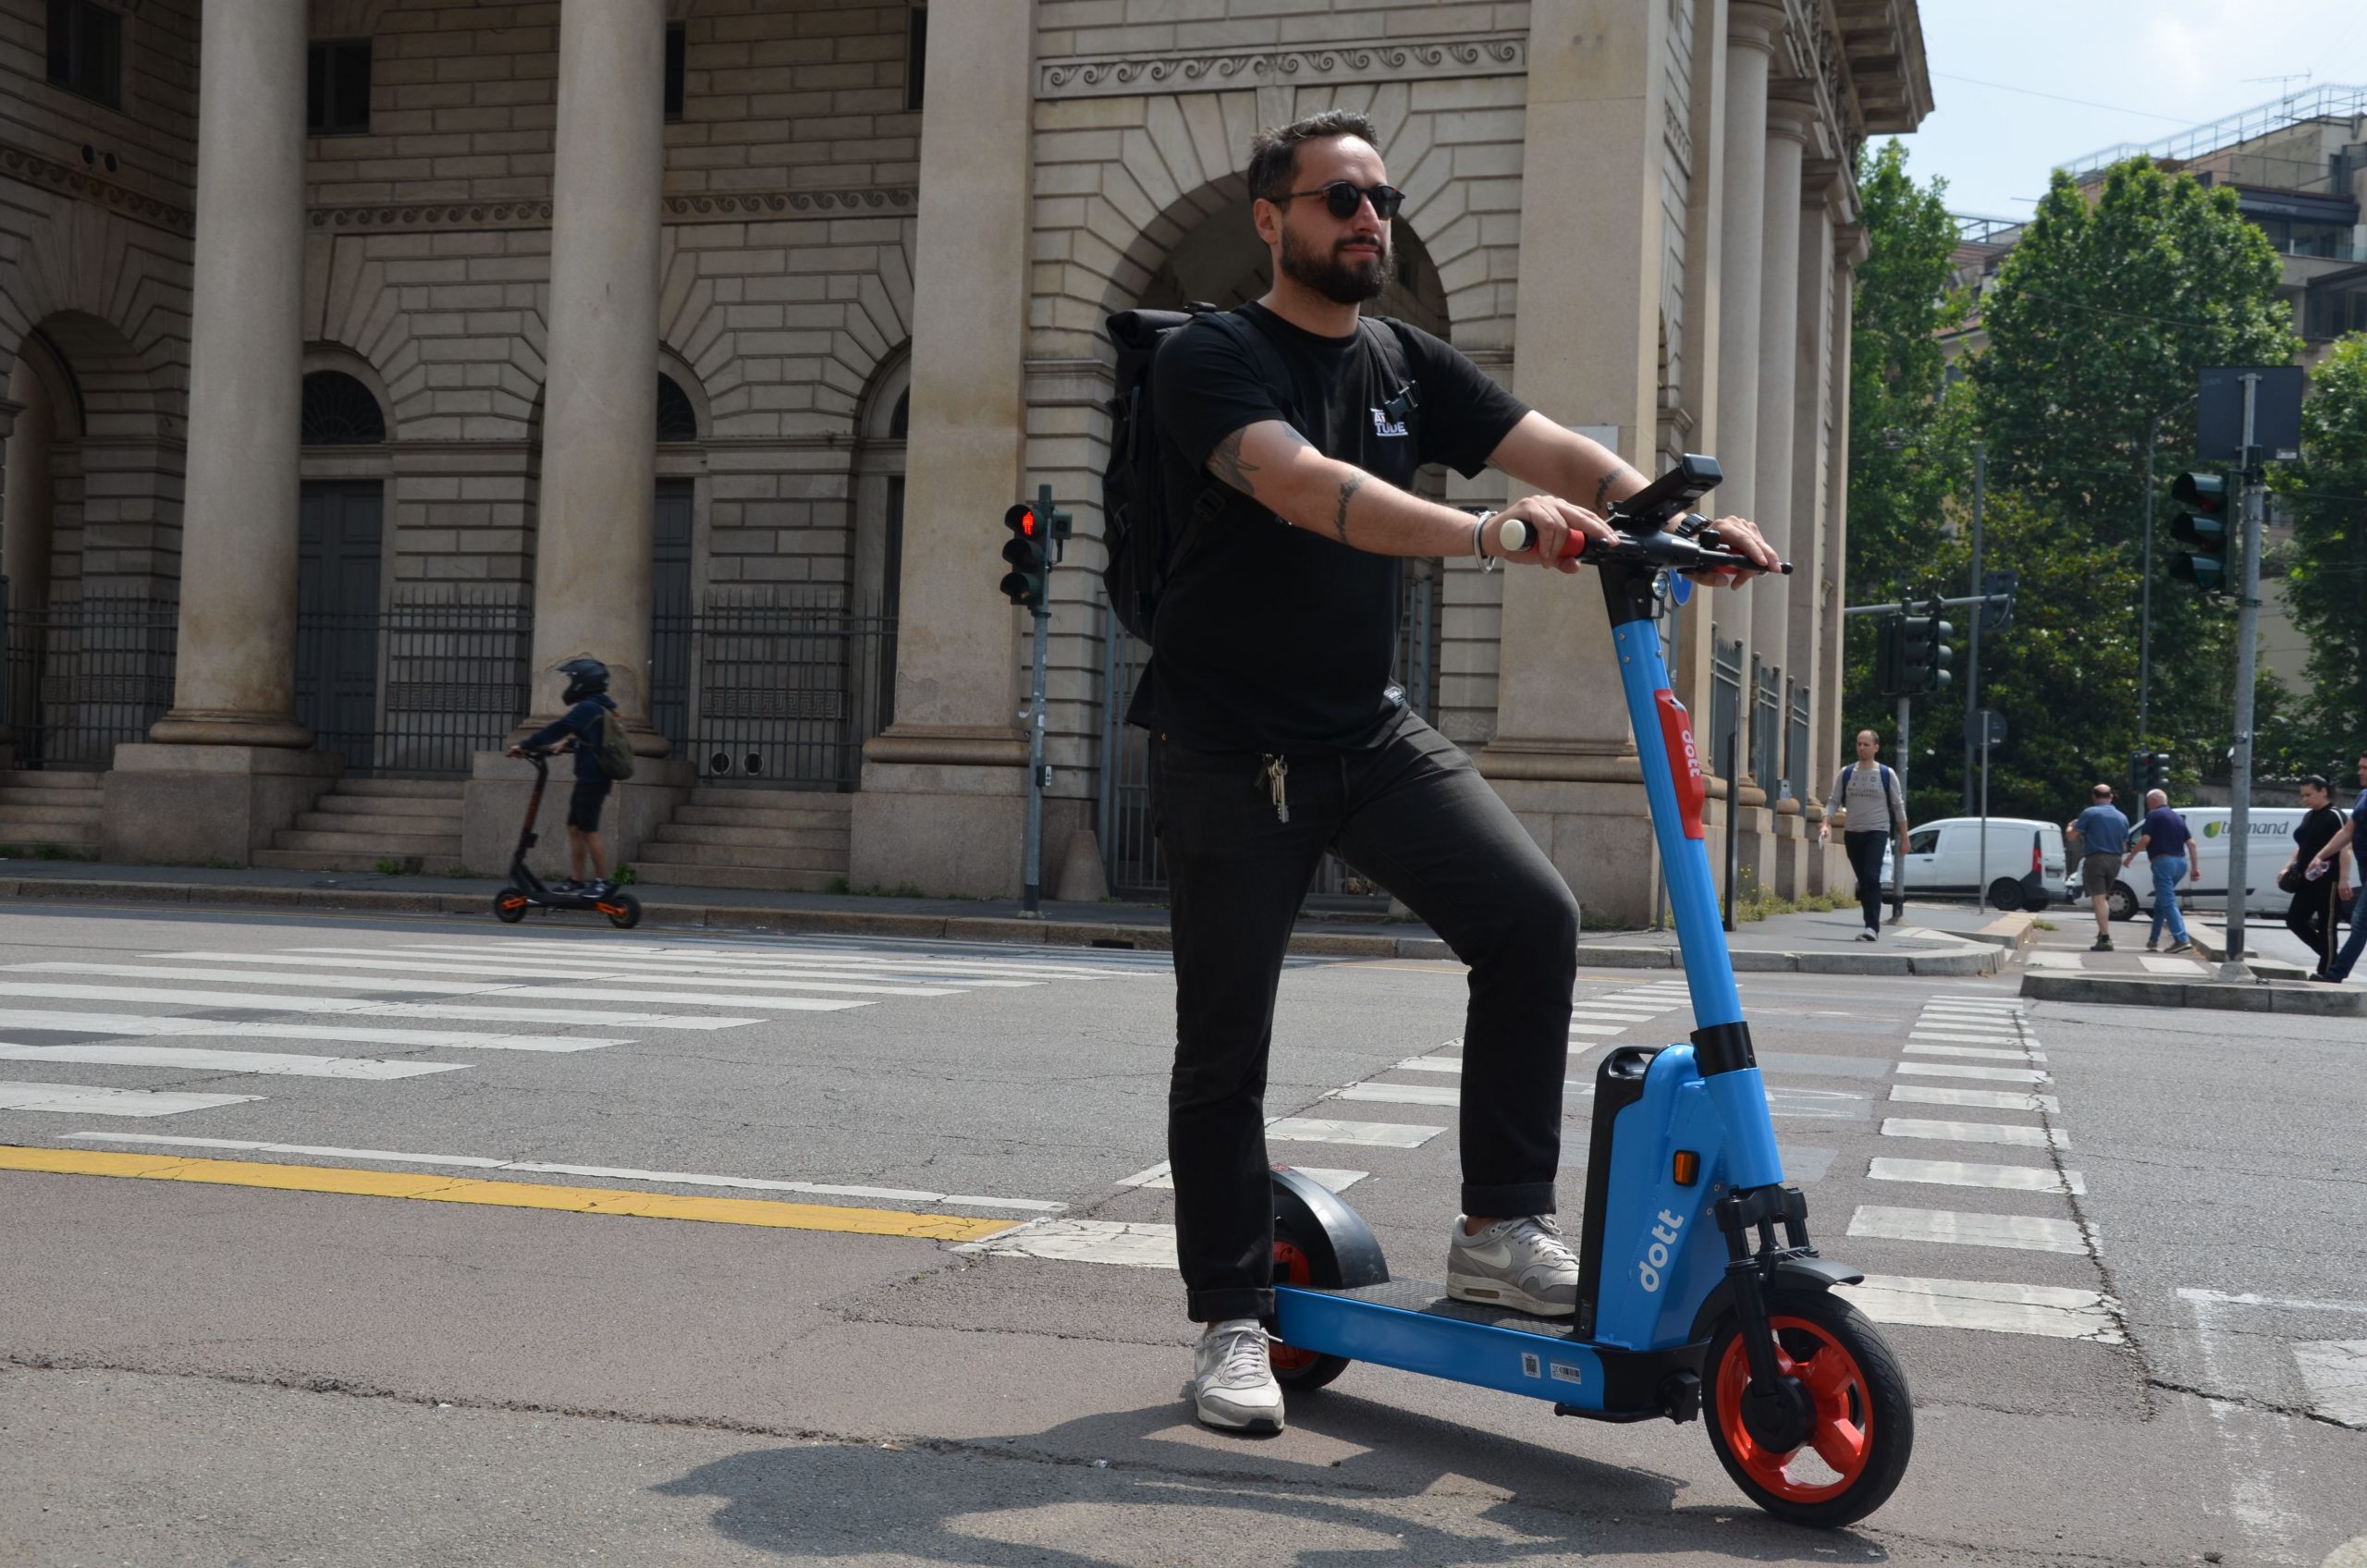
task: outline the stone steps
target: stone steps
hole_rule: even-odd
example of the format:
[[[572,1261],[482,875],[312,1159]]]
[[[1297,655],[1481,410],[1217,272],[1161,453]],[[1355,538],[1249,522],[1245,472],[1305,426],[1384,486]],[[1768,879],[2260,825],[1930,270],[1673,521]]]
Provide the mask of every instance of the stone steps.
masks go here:
[[[852,796],[806,791],[732,789],[700,788],[643,844],[632,862],[637,883],[821,892],[844,879],[848,866]]]
[[[291,826],[275,834],[272,848],[255,852],[256,865],[281,869],[372,871],[389,861],[403,872],[445,872],[461,864],[465,782],[460,779],[342,778]]]
[[[0,844],[27,854],[47,846],[66,858],[96,859],[99,850],[103,777],[98,772],[10,770],[0,773]]]

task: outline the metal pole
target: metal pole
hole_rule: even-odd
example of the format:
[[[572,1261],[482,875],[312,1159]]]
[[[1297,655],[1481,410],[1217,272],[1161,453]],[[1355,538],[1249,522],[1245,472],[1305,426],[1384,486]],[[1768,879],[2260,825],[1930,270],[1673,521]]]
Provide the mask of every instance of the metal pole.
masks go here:
[[[1024,853],[1024,911],[1029,916],[1040,915],[1043,786],[1046,715],[1046,672],[1049,613],[1048,606],[1040,605],[1034,608],[1035,628],[1030,704],[1026,717],[1029,732],[1029,772]]]
[[[1966,714],[1968,720],[1964,756],[1964,804],[1968,815],[1973,802],[1972,760],[1973,741],[1968,726],[1979,710],[1979,693],[1981,621],[1985,613],[1985,604],[1971,614],[1968,650]],[[1982,530],[1985,493],[1985,442],[1976,441],[1973,447],[1974,465],[1971,534],[1971,594],[1985,597],[1985,584],[1982,573]]]
[[[2220,977],[2233,979],[2250,978],[2244,964],[2247,868],[2253,751],[2254,688],[2264,488],[2256,460],[2254,420],[2259,374],[2243,374],[2244,401],[2242,458],[2243,556],[2238,633],[2232,790],[2226,953]]]
[[[1740,815],[1739,749],[1743,725],[1743,695],[1737,692],[1735,721],[1729,733],[1726,762],[1727,813],[1725,854],[1726,871],[1723,919],[1723,929],[1730,932],[1735,929],[1735,887],[1738,876],[1738,851]],[[1716,654],[1713,637],[1713,660]]]
[[[2149,726],[2151,602],[2153,564],[2155,465],[2155,451],[2161,415],[2157,414],[2151,420],[2147,435],[2143,550],[2140,606],[2140,655],[2138,707],[2139,750],[2150,751]]]
[[[1986,844],[1989,821],[1989,793],[1991,731],[1987,714],[1983,712],[1978,716],[1981,726],[1980,745],[1980,825],[1977,879],[1978,888],[1978,911],[1985,913],[1988,885],[1986,874]]]
[[[1897,737],[1896,745],[1897,765],[1895,770],[1897,776],[1902,809],[1907,802],[1910,723],[1910,702],[1907,696],[1897,698],[1896,719]],[[1894,876],[1894,925],[1903,921],[1904,895],[1904,864],[1907,844],[1901,839],[1895,842],[1893,854]]]

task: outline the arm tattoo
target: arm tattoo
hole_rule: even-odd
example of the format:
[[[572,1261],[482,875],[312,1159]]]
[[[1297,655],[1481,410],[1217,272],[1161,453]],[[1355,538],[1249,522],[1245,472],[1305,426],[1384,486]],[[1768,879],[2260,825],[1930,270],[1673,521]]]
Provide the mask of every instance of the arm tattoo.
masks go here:
[[[1244,460],[1242,450],[1246,431],[1245,427],[1229,434],[1219,442],[1205,465],[1213,475],[1233,488],[1245,495],[1254,495],[1254,485],[1249,476],[1257,472],[1259,466]]]
[[[1640,480],[1641,476],[1631,467],[1622,462],[1599,479],[1595,494],[1593,509],[1600,513],[1605,508],[1608,487],[1615,481],[1624,477]]]
[[[1334,527],[1340,543],[1348,545],[1347,513],[1351,498],[1364,484],[1367,476],[1361,472],[1356,472],[1342,483],[1339,488],[1339,497]]]

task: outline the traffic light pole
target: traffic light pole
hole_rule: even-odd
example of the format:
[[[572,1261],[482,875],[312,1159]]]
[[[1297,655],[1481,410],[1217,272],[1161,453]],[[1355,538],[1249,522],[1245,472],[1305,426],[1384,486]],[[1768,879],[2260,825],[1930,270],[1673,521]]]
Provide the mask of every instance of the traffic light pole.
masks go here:
[[[2245,979],[2250,976],[2244,963],[2247,870],[2253,753],[2254,690],[2265,487],[2254,442],[2256,402],[2261,375],[2249,372],[2239,377],[2243,386],[2242,558],[2238,614],[2231,799],[2228,900],[2222,979]]]
[[[1040,604],[1033,607],[1034,630],[1030,705],[1025,717],[1029,737],[1029,768],[1024,846],[1023,885],[1024,915],[1040,917],[1042,837],[1047,709],[1047,672],[1049,606]]]
[[[1985,605],[1970,617],[1968,651],[1964,802],[1967,815],[1971,811],[1973,799],[1971,724],[1979,710],[1979,695],[1981,623],[1987,612]],[[1982,530],[1985,492],[1985,442],[1975,442],[1970,551],[1971,588],[1975,596],[1985,597],[1982,571]]]
[[[1910,710],[1910,699],[1903,695],[1896,700],[1896,772],[1902,807],[1907,800],[1908,769]],[[1893,832],[1895,843],[1893,854],[1894,877],[1893,923],[1897,924],[1903,921],[1904,897],[1904,862],[1907,850],[1907,841],[1897,838],[1895,827]]]

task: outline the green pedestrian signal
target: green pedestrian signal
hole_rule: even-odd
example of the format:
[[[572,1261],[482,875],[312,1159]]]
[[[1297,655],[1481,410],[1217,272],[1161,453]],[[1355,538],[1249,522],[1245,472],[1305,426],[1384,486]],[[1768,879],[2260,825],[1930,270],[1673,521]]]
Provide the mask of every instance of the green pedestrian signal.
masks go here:
[[[2226,580],[2229,523],[2228,504],[2235,490],[2225,474],[2211,472],[2186,472],[2174,480],[2171,498],[2179,510],[2171,518],[2170,533],[2175,547],[2168,569],[2173,579],[2192,584],[2205,594],[2222,590]]]
[[[1049,561],[1048,530],[1035,508],[1022,502],[1008,508],[1003,522],[1012,536],[1001,548],[1002,558],[1011,568],[1000,580],[1000,589],[1013,606],[1036,609],[1045,603]]]

